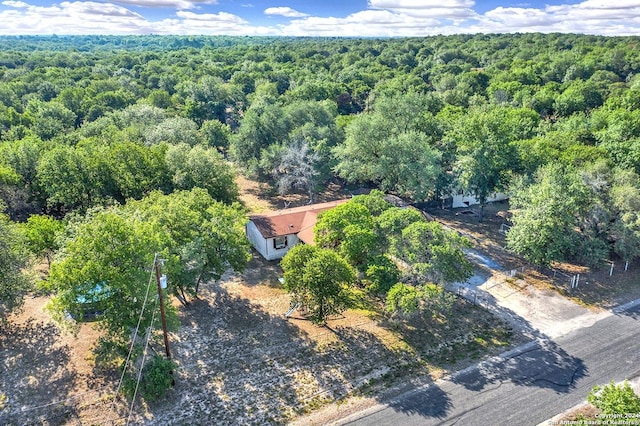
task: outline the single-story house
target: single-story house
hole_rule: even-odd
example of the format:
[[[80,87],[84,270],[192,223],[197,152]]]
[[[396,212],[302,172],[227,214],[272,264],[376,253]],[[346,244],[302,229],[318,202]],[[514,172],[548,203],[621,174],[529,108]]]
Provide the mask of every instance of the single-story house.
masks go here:
[[[246,229],[247,237],[259,253],[267,260],[273,260],[282,258],[290,248],[301,242],[313,245],[314,234],[313,230],[319,213],[337,206],[348,201],[347,199],[330,202],[309,205],[260,214],[250,216]]]

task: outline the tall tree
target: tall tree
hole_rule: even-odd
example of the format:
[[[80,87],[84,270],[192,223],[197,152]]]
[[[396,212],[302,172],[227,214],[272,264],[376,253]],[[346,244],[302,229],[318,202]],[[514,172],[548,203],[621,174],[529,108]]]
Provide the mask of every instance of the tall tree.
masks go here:
[[[465,191],[475,196],[480,204],[480,211],[479,220],[482,221],[484,206],[492,193],[504,189],[509,181],[510,171],[518,168],[516,152],[513,141],[530,135],[527,131],[529,125],[523,129],[509,126],[509,122],[516,123],[518,116],[523,115],[526,119],[530,116],[525,109],[521,114],[503,107],[499,108],[474,110],[454,124],[452,131],[448,132],[446,136],[457,148],[457,158],[454,167],[460,187]]]
[[[580,212],[588,208],[589,192],[571,168],[551,164],[540,169],[532,185],[521,184],[512,191],[511,205],[514,210],[512,219],[513,225],[507,235],[507,244],[510,249],[537,265],[548,265],[551,261],[568,259],[580,243],[580,236],[576,231],[579,227]]]
[[[58,238],[64,229],[63,223],[49,216],[41,215],[31,215],[27,220],[23,227],[27,242],[27,246],[31,252],[37,256],[45,256],[49,267],[51,263],[51,256],[59,247],[58,242]]]
[[[354,272],[347,262],[332,250],[305,245],[298,245],[289,251],[281,261],[281,265],[284,271],[284,285],[286,290],[292,294],[293,301],[306,309],[310,320],[317,324],[323,324],[329,316],[342,312],[350,306],[349,286],[355,283],[356,277]]]
[[[441,284],[466,281],[472,274],[472,265],[465,257],[463,249],[470,247],[470,242],[465,238],[450,230],[446,230],[437,222],[420,221],[412,223],[402,230],[402,237],[403,245],[400,252],[401,258],[408,265],[414,281],[421,283],[426,281]]]
[[[320,158],[319,154],[311,151],[308,142],[301,144],[294,144],[285,148],[281,155],[280,162],[274,170],[273,173],[277,183],[278,193],[284,195],[289,193],[293,189],[305,190],[309,196],[309,203],[313,203],[313,196],[317,186],[320,173],[317,169]]]
[[[135,328],[144,302],[147,286],[151,279],[150,272],[155,252],[162,251],[157,232],[153,229],[153,224],[145,223],[119,211],[112,209],[95,211],[84,220],[72,226],[70,230],[72,237],[66,240],[61,251],[52,264],[48,284],[55,294],[51,302],[51,308],[55,317],[63,323],[67,313],[77,318],[82,318],[84,314],[83,302],[94,297],[99,304],[103,315],[96,325],[105,332],[104,344],[114,344],[118,347],[125,347],[131,333],[131,329]],[[152,309],[145,309],[142,327],[148,327],[151,323]],[[167,311],[171,317],[175,315],[175,309],[165,300]]]
[[[31,282],[27,275],[23,272],[27,264],[28,257],[25,249],[24,238],[17,226],[4,214],[0,212],[0,325],[6,321],[8,315],[13,311],[21,307],[23,303],[25,294],[31,287]],[[0,209],[3,207],[0,202]]]
[[[94,176],[90,169],[91,162],[84,151],[75,147],[59,145],[43,154],[37,167],[37,180],[39,185],[46,197],[48,207],[52,209],[65,212],[77,208],[86,209],[97,201],[101,192],[100,183],[94,180]]]
[[[190,191],[177,191],[169,195],[164,195],[157,191],[139,201],[131,201],[123,208],[134,216],[154,224],[156,235],[163,249],[163,255],[167,259],[166,266],[167,274],[172,283],[171,289],[185,305],[190,297],[197,296],[200,283],[219,279],[228,268],[239,271],[243,270],[250,258],[248,242],[244,233],[245,215],[238,204],[228,205],[215,201],[204,189],[196,188]]]
[[[338,162],[334,171],[349,182],[369,182],[377,184],[384,191],[390,191],[419,200],[424,200],[437,192],[436,183],[441,172],[440,155],[433,147],[438,131],[433,116],[426,109],[425,102],[420,95],[410,94],[405,97],[381,98],[375,102],[373,112],[359,115],[347,126],[345,143],[334,148],[334,155]],[[392,107],[392,101],[396,101],[395,108]]]
[[[197,187],[206,189],[211,197],[219,201],[230,203],[238,199],[238,188],[235,182],[235,173],[219,152],[212,148],[206,148],[200,145],[192,147],[182,143],[171,146],[167,149],[165,158],[168,170],[172,176],[174,187],[178,189],[188,190]]]
[[[374,223],[369,210],[363,205],[358,203],[348,202],[332,209],[322,212],[314,228],[314,241],[319,247],[338,249],[345,240],[345,229],[349,227],[353,230],[355,228],[360,228],[366,231],[374,229]]]

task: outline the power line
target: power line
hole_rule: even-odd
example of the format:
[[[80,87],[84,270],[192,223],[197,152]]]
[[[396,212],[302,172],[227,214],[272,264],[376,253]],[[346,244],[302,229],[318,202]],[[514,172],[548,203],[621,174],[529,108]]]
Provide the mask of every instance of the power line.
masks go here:
[[[132,338],[132,342],[125,362],[123,367],[123,371],[118,384],[114,393],[114,397],[111,406],[110,411],[113,412],[114,410],[117,397],[123,382],[126,369],[132,355],[135,342],[142,320],[146,306],[151,285],[154,275],[154,268],[152,268],[150,274],[149,281],[146,290],[145,297],[134,333]],[[108,385],[101,388],[74,395],[64,399],[42,405],[25,408],[11,412],[9,415],[18,415],[44,408],[65,403],[71,400],[77,399],[88,394],[102,391],[110,387]],[[154,267],[157,256],[157,253],[154,259]],[[91,402],[99,400],[101,398],[97,398]]]
[[[132,415],[136,397],[141,379],[142,374],[148,349],[149,341],[153,327],[153,323],[155,318],[155,311],[154,309],[150,325],[147,330],[147,335],[144,349],[140,367],[138,374],[135,388],[130,407],[129,412],[126,423],[127,426],[130,421],[131,415]]]
[[[157,259],[157,252],[154,257],[154,267],[151,268],[148,284],[146,289],[145,298],[141,310],[137,324],[132,339],[129,351],[123,367],[122,373],[117,387],[115,392],[113,401],[111,407],[111,411],[113,411],[115,407],[116,400],[122,385],[126,371],[127,366],[131,358],[131,357],[137,336],[142,320],[148,298],[149,293],[151,285],[154,275],[154,270]]]
[[[15,410],[7,414],[8,417],[15,415],[25,414],[34,411],[44,408],[50,407],[56,405],[62,404],[72,400],[78,399],[86,395],[93,393],[97,393],[111,387],[111,385],[107,385],[100,388],[86,391],[86,392],[79,393],[60,400],[41,405],[23,408],[19,410]],[[95,398],[90,402],[94,402],[99,400],[102,398]]]

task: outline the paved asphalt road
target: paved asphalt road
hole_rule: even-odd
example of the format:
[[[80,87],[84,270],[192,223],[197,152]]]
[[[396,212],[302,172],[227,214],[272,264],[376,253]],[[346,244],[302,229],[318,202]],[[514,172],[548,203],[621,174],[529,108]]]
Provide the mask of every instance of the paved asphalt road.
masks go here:
[[[504,357],[493,358],[425,387],[411,391],[393,400],[344,419],[339,424],[376,426],[387,425],[401,426],[412,425],[536,425],[585,400],[587,394],[594,385],[634,378],[640,374],[640,305],[628,311],[604,318],[590,327],[580,329],[554,340],[542,339],[517,348]]]

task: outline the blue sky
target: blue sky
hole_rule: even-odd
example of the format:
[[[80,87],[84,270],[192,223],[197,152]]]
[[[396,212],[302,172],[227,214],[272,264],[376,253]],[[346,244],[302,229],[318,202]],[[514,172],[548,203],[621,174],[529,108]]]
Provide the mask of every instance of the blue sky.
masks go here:
[[[469,0],[221,0],[0,0],[0,34],[177,34],[238,35],[335,36],[424,36],[441,34],[527,32],[568,32],[610,35],[640,35],[640,0],[549,0],[545,2],[514,0],[473,1]]]

